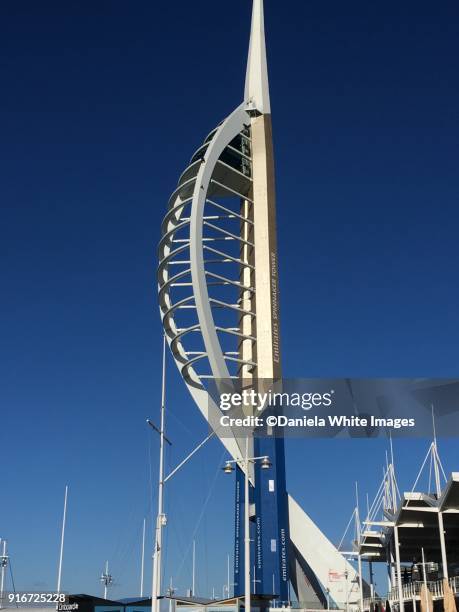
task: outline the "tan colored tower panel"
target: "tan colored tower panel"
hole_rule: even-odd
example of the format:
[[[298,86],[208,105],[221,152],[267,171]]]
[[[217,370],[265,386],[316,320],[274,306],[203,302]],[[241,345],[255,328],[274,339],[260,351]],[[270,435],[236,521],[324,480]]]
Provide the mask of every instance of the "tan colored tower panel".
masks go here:
[[[254,227],[255,261],[256,334],[257,340],[257,378],[274,379],[281,376],[279,324],[279,292],[276,226],[275,189],[271,115],[259,115],[252,118],[251,124],[252,142],[253,213]]]
[[[240,257],[243,264],[241,268],[240,279],[241,286],[247,288],[241,291],[241,306],[244,311],[251,313],[255,311],[255,295],[252,290],[255,282],[254,261],[254,248],[252,245],[254,240],[253,231],[253,204],[248,200],[243,200],[241,204],[241,216],[250,222],[241,221],[241,235],[245,242],[242,243]],[[255,343],[251,338],[256,336],[255,320],[252,314],[242,314],[239,325],[241,333],[248,337],[240,341],[239,347],[240,357],[245,361],[254,363],[256,359],[255,347]],[[251,381],[255,373],[253,367],[244,364],[241,368],[240,373],[240,378],[244,381],[244,385],[251,386]]]

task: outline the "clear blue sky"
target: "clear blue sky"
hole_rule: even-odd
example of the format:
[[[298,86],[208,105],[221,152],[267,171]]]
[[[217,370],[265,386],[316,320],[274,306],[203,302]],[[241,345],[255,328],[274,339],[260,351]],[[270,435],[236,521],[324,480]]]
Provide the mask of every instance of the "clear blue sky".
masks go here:
[[[1,84],[0,191],[1,307],[0,536],[8,538],[17,589],[55,587],[64,484],[70,485],[63,585],[68,591],[100,593],[98,577],[108,558],[117,584],[112,596],[138,594],[141,522],[149,511],[149,438],[144,418],[158,415],[161,335],[155,288],[156,246],[167,199],[188,159],[210,129],[242,100],[251,3],[247,0],[154,2],[21,0],[0,5]],[[458,272],[459,12],[458,2],[305,0],[265,1],[277,171],[283,357],[285,376],[455,376],[459,375]],[[339,540],[352,510],[354,480],[359,480],[362,492],[374,493],[384,459],[383,442],[308,442],[295,440],[287,448],[288,487],[334,542]],[[168,492],[169,519],[166,573],[182,591],[190,584],[190,541],[222,457],[221,445],[214,441],[172,482]],[[226,581],[226,555],[232,544],[232,480],[219,473],[197,533],[200,595]],[[171,366],[168,402],[170,436],[174,441],[168,465],[174,465],[205,433],[205,426]],[[409,489],[428,443],[396,443],[401,488]],[[459,469],[457,440],[440,442],[446,469]],[[337,508],[327,504],[330,479],[336,479]],[[156,479],[156,439],[151,464]]]

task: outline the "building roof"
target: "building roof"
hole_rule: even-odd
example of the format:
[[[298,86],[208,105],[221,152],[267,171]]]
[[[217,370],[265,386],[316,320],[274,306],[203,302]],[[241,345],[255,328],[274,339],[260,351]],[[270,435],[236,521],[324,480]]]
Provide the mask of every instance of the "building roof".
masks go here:
[[[459,511],[459,472],[453,472],[440,497],[438,501],[440,508],[442,512],[449,512],[453,510]]]
[[[171,596],[165,595],[160,597],[160,599],[171,600],[187,604],[194,605],[192,604],[206,605],[210,603],[214,600],[208,598],[198,597],[179,596],[181,595]]]
[[[378,523],[374,522],[372,528],[362,533],[360,543],[355,545],[358,551],[370,560],[381,561],[386,561],[386,548],[394,539],[394,531],[395,525],[398,530],[400,557],[401,562],[409,563],[420,559],[422,547],[428,561],[441,562],[441,551],[439,533],[438,512],[442,512],[444,527],[446,547],[449,559],[456,561],[455,556],[459,550],[459,472],[453,472],[449,479],[439,499],[434,493],[410,492],[405,492],[401,502],[394,514],[386,512],[385,520]],[[374,529],[377,525],[381,529]]]
[[[101,597],[87,594],[70,594],[69,597],[72,601],[76,599],[79,600],[91,602],[97,605],[114,606],[119,607],[122,602],[113,600],[105,599]]]

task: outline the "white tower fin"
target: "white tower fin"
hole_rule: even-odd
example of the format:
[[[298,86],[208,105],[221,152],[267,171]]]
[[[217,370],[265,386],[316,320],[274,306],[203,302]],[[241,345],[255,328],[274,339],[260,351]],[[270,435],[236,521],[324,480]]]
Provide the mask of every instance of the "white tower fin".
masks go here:
[[[269,114],[270,110],[269,87],[267,66],[264,24],[264,19],[263,0],[253,0],[253,5],[251,31],[245,86],[245,101],[249,109],[256,110],[263,114]]]

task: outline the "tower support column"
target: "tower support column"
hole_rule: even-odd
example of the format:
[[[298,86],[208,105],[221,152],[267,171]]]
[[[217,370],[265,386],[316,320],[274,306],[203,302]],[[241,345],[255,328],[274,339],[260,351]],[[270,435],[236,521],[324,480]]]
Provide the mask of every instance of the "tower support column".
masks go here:
[[[251,121],[254,241],[256,320],[256,383],[258,392],[266,392],[273,382],[281,378],[280,334],[279,323],[279,299],[274,169],[271,116],[267,114],[253,114]],[[255,474],[256,539],[255,552],[255,565],[260,583],[257,588],[261,594],[274,596],[282,601],[288,601],[289,565],[288,558],[289,548],[288,499],[286,489],[284,438],[269,436],[254,439],[255,455],[269,456],[272,466],[270,470],[262,470],[258,465]]]

